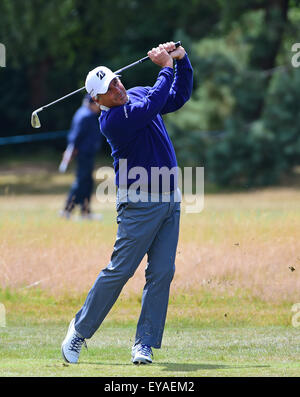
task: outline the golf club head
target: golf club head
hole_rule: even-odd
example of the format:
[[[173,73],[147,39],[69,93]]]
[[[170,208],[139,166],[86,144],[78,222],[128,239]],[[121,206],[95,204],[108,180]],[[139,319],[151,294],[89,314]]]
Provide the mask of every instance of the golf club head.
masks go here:
[[[35,111],[32,113],[31,120],[31,124],[33,128],[40,128],[41,126],[40,120],[38,116],[37,111]]]

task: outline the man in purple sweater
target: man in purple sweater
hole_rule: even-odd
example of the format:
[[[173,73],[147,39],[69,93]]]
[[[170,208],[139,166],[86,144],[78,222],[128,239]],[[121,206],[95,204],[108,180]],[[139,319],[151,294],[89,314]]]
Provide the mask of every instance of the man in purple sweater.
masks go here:
[[[103,321],[118,297],[124,285],[134,273],[143,258],[147,254],[148,263],[145,271],[146,283],[143,291],[141,311],[136,331],[135,342],[132,348],[132,363],[137,364],[152,363],[152,347],[160,349],[166,318],[170,285],[174,275],[176,251],[179,231],[180,209],[180,192],[177,185],[177,163],[174,149],[161,115],[179,110],[191,96],[193,81],[193,71],[187,55],[183,47],[176,48],[172,41],[161,45],[148,52],[150,60],[162,68],[153,87],[136,87],[126,91],[118,76],[103,66],[96,68],[89,73],[86,80],[86,90],[103,111],[99,119],[101,131],[111,146],[116,176],[117,194],[117,219],[118,227],[117,236],[110,262],[100,273],[89,293],[84,304],[70,324],[68,332],[62,344],[62,356],[68,363],[77,363],[84,340],[92,337]],[[155,171],[163,169],[176,172],[169,172],[167,182],[164,172],[154,179]]]

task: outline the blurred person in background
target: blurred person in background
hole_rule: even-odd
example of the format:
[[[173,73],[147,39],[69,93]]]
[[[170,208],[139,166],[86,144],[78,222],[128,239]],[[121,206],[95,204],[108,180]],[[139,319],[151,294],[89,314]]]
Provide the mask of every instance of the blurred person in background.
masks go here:
[[[103,136],[100,132],[98,118],[101,111],[98,104],[94,102],[90,95],[85,95],[81,107],[75,113],[72,120],[71,127],[67,138],[68,146],[73,150],[72,158],[76,157],[77,162],[76,177],[68,194],[64,209],[59,213],[63,217],[69,219],[76,206],[80,207],[81,219],[92,219],[101,220],[101,214],[93,214],[91,211],[91,197],[94,184],[93,177],[94,161],[96,153],[101,149],[103,142]],[[65,150],[64,155],[67,154]]]

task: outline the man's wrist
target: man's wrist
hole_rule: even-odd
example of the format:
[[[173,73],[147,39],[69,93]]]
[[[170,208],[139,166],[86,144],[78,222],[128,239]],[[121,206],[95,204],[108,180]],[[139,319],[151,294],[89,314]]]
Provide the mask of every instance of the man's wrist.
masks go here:
[[[174,65],[173,60],[170,62],[169,62],[162,66],[163,67],[168,67],[173,68]]]
[[[186,56],[186,51],[180,58],[176,58],[177,61],[184,59]]]

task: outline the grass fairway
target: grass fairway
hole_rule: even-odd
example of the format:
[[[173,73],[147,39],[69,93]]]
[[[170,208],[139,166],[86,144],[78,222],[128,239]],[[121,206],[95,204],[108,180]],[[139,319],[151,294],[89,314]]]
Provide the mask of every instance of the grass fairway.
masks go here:
[[[300,192],[296,189],[269,189],[247,193],[217,194],[206,195],[204,209],[200,214],[186,214],[183,202],[180,236],[176,261],[176,273],[172,285],[170,302],[162,349],[154,351],[154,363],[150,366],[133,366],[130,361],[130,354],[140,307],[146,261],[145,257],[134,276],[124,288],[119,299],[98,331],[88,343],[89,351],[83,350],[79,365],[65,365],[61,358],[60,347],[70,320],[81,306],[89,289],[100,271],[109,261],[116,233],[115,210],[113,203],[93,202],[95,211],[103,213],[103,222],[82,222],[60,219],[57,214],[65,199],[64,193],[72,180],[72,174],[57,175],[56,171],[40,168],[24,174],[9,169],[0,176],[0,301],[6,309],[6,327],[0,327],[0,376],[93,376],[102,377],[161,376],[176,377],[289,376],[298,377],[300,373],[300,329],[292,325],[292,305],[300,301]]]
[[[83,350],[78,365],[65,365],[60,357],[60,344],[67,328],[60,325],[50,324],[40,325],[14,326],[1,331],[0,368],[0,376],[45,376],[70,377],[74,376],[117,377],[143,376],[152,377],[159,377],[163,376],[172,377],[221,377],[244,376],[248,377],[277,376],[299,376],[300,367],[299,356],[300,337],[298,330],[281,327],[263,327],[189,328],[183,327],[179,329],[169,324],[165,332],[163,349],[154,350],[154,363],[149,366],[134,366],[130,361],[130,347],[135,330],[132,325],[125,325],[121,327],[114,327],[110,325],[103,326],[88,343],[89,351]]]
[[[70,377],[74,376],[111,377],[130,377],[134,376],[149,377],[275,377],[298,377],[300,372],[300,331],[290,325],[291,317],[290,305],[284,304],[270,304],[253,299],[242,293],[233,297],[205,292],[176,296],[171,298],[162,349],[154,350],[154,363],[150,366],[133,366],[130,361],[130,351],[134,338],[136,321],[138,317],[140,302],[138,296],[121,297],[100,328],[88,343],[88,351],[83,349],[78,365],[65,365],[61,357],[60,346],[66,332],[69,320],[79,308],[84,297],[53,297],[40,290],[24,290],[18,293],[3,289],[0,294],[0,301],[4,302],[7,310],[7,326],[0,329],[0,377],[39,376]]]

